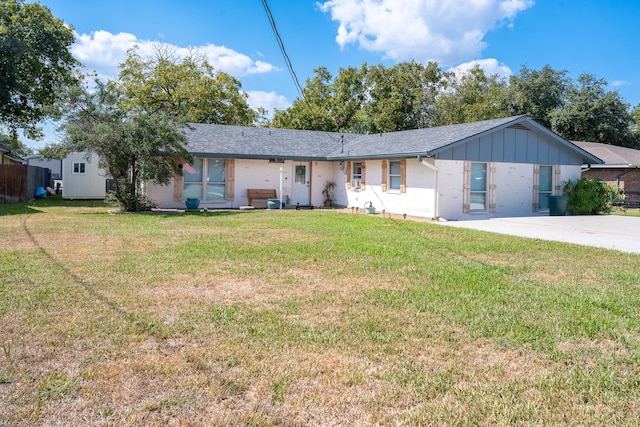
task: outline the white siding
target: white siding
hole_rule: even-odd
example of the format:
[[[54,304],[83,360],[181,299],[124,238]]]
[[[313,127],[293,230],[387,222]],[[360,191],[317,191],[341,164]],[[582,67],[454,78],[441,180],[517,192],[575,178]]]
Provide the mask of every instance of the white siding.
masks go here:
[[[348,201],[347,206],[362,209],[370,201],[379,213],[383,210],[389,213],[410,215],[430,218],[435,216],[435,197],[436,173],[431,169],[422,165],[415,159],[406,159],[406,192],[402,193],[397,190],[390,190],[383,192],[381,187],[382,175],[382,160],[366,160],[366,184],[364,190],[356,189],[346,190]]]
[[[94,154],[79,153],[75,152],[66,157],[62,162],[63,188],[62,194],[64,199],[104,199],[106,195],[106,172],[98,166],[99,160],[98,156]],[[73,167],[74,163],[81,163],[85,163],[85,174],[73,173]]]
[[[248,205],[247,189],[275,189],[278,196],[280,196],[280,168],[283,167],[282,201],[286,200],[286,196],[292,197],[292,179],[294,172],[294,164],[301,162],[286,161],[282,163],[271,163],[267,160],[257,160],[235,159],[235,166],[234,201],[201,201],[200,208],[218,209],[223,208],[237,208]],[[334,204],[339,205],[346,205],[346,197],[342,183],[345,181],[345,174],[339,170],[339,164],[335,162],[314,162],[305,162],[310,165],[310,180],[311,204],[318,207],[323,205],[324,199],[322,192],[327,181],[332,180],[337,184],[334,196]],[[174,201],[174,184],[173,180],[166,186],[148,184],[146,188],[147,194],[160,208],[181,208],[185,206],[183,201],[178,202]],[[291,199],[291,206],[295,205],[296,201]]]

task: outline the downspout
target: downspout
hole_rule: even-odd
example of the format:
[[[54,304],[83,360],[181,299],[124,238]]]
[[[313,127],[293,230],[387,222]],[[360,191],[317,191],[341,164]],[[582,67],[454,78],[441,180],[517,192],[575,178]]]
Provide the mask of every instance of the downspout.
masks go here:
[[[633,171],[638,169],[640,167],[637,165],[629,165],[629,169],[626,171],[621,173],[616,176],[616,185],[619,190],[620,188],[620,178],[625,175]]]
[[[417,158],[419,163],[433,171],[435,174],[435,189],[434,212],[434,219],[440,219],[439,212],[439,191],[438,187],[439,177],[439,168],[434,165],[428,162],[420,155]]]

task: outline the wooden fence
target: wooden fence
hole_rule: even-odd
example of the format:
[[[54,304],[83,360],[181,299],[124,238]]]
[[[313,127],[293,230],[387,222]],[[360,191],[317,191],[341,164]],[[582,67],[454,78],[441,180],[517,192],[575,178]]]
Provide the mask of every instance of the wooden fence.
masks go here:
[[[51,171],[45,168],[25,165],[12,164],[10,165],[0,165],[0,204],[4,204],[24,202],[34,199],[37,187],[46,187],[51,185]]]

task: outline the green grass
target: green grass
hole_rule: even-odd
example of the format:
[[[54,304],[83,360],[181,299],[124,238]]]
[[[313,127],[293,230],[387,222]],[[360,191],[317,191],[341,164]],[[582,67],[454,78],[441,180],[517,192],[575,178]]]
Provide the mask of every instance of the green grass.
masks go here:
[[[23,205],[0,205],[0,399],[0,419],[11,425],[175,425],[315,425],[347,423],[360,425],[489,424],[571,424],[586,425],[635,424],[640,417],[640,258],[634,254],[443,227],[435,224],[328,211],[227,211],[194,214],[112,215],[102,202],[69,202],[52,197]]]

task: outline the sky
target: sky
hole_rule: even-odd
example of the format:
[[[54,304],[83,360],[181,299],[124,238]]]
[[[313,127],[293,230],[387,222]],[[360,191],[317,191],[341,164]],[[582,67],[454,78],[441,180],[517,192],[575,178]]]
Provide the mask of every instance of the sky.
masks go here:
[[[640,37],[640,0],[272,0],[266,0],[301,86],[314,74],[316,67],[325,67],[335,76],[341,68],[380,64],[390,66],[403,61],[436,61],[444,69],[468,69],[478,62],[488,74],[512,75],[518,73],[522,66],[537,70],[548,64],[555,70],[567,70],[572,79],[586,72],[608,81],[610,90],[617,90],[624,101],[632,106],[640,104],[640,55],[637,48]],[[240,80],[252,108],[286,109],[298,95],[261,0],[40,0],[55,16],[73,27],[77,37],[71,51],[88,71],[96,71],[102,79],[114,79],[128,49],[137,44],[143,53],[151,53],[159,43],[171,46],[178,54],[195,48],[203,53],[216,70],[227,72]],[[35,150],[60,139],[52,124],[46,124],[44,141],[24,141]]]

